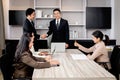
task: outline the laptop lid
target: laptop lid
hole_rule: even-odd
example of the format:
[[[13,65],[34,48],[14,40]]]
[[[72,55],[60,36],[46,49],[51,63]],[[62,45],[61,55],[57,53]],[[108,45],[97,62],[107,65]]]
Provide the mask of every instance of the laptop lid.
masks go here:
[[[51,43],[51,51],[52,55],[54,52],[59,53],[64,53],[65,51],[65,43]]]

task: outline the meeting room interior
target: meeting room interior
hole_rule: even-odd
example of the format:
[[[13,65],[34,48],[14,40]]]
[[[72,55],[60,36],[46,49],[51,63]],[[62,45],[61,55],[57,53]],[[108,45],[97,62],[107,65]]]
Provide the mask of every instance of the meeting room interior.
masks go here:
[[[0,0],[0,80],[120,80],[120,22],[120,0]]]

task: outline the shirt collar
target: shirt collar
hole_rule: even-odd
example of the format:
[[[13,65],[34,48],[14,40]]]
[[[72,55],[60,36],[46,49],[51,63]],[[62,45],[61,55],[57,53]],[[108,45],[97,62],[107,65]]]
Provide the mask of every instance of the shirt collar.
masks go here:
[[[56,18],[56,22],[57,24],[57,20],[59,24],[61,19],[62,18],[58,19],[58,21]]]
[[[33,21],[28,18],[27,19],[31,22]]]

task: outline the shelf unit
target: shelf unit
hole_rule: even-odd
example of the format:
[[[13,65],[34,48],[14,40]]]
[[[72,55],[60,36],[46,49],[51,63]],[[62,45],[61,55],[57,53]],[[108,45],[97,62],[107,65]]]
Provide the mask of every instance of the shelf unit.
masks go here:
[[[38,33],[42,34],[47,32],[48,30],[49,23],[53,18],[54,20],[53,15],[53,10],[56,8],[60,8],[62,14],[62,18],[66,19],[67,21],[68,19],[70,34],[70,39],[81,38],[85,38],[86,33],[81,32],[83,31],[86,32],[85,29],[85,14],[86,10],[85,12],[86,6],[86,0],[75,0],[73,4],[73,0],[49,0],[51,1],[47,0],[34,0],[34,7],[36,11],[35,25],[36,29],[38,32]],[[74,37],[75,34],[73,33],[76,32],[77,34],[78,35]]]
[[[62,18],[67,19],[69,23],[70,33],[70,38],[73,40],[82,39],[91,38],[91,33],[97,29],[86,29],[86,15],[85,17],[86,11],[86,7],[112,7],[112,13],[114,13],[114,0],[26,0],[23,2],[19,0],[6,0],[7,2],[5,10],[6,14],[7,16],[9,9],[12,10],[25,10],[30,7],[30,8],[34,8],[36,11],[36,13],[42,11],[41,13],[42,14],[37,16],[37,13],[36,15],[35,22],[35,26],[38,34],[42,34],[47,32],[48,31],[48,27],[49,23],[53,18],[53,9],[57,8],[61,8],[60,9],[62,13]],[[9,26],[6,22],[6,26],[8,26],[9,27],[5,29],[11,31],[7,31],[8,37],[9,38],[20,38],[22,34],[22,27],[14,26],[15,27]],[[110,38],[114,38],[114,20],[113,21],[114,14],[112,14],[112,28],[110,29],[100,29],[103,33],[109,35]],[[78,32],[78,38],[74,38],[73,36],[73,32],[76,31]],[[17,30],[18,34],[16,34],[15,30]],[[6,15],[6,19],[8,19],[8,18]]]
[[[61,8],[60,9],[62,13],[62,18],[66,19],[67,21],[68,19],[70,34],[69,32],[70,36],[70,39],[74,39],[87,38],[91,38],[91,33],[96,30],[94,29],[86,29],[86,7],[112,7],[111,4],[111,0],[75,0],[73,3],[73,0],[49,0],[51,1],[47,0],[34,0],[34,7],[37,13],[37,9],[38,11],[40,10],[41,12],[42,10],[41,15],[38,19],[36,16],[35,22],[37,31],[38,31],[38,33],[42,34],[47,32],[48,30],[49,23],[53,18],[54,20],[53,15],[53,9],[57,8]],[[111,34],[111,29],[102,29],[101,31],[106,34],[109,35]],[[75,36],[77,33],[77,37]]]

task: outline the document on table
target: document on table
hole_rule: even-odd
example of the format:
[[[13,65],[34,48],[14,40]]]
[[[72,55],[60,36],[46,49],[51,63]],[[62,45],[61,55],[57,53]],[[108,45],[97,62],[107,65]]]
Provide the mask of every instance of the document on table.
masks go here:
[[[36,55],[32,55],[35,57],[41,58],[45,58],[47,56]]]
[[[74,61],[75,60],[88,60],[88,58],[83,54],[70,54]]]
[[[35,57],[44,58],[47,56],[39,55],[40,52],[37,52],[37,51],[33,53],[34,58]]]

